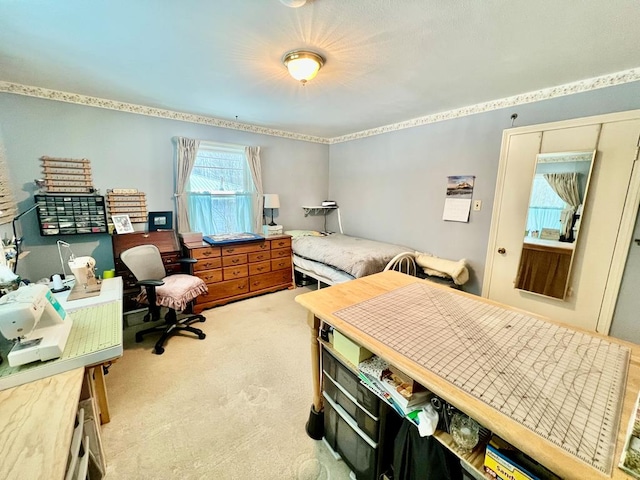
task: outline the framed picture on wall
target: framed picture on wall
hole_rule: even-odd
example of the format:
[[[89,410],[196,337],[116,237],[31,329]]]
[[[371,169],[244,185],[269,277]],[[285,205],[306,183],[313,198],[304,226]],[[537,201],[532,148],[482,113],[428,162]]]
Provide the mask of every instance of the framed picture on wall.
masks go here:
[[[148,217],[148,231],[169,230],[173,230],[173,222],[172,220],[173,212],[169,211],[162,212],[149,212]]]
[[[112,215],[112,219],[117,233],[120,234],[133,233],[134,229],[130,219],[129,215],[124,214],[122,215]]]

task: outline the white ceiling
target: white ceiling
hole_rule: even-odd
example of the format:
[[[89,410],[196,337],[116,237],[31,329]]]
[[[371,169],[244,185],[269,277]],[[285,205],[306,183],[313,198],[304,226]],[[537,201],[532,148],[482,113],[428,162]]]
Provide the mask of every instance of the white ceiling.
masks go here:
[[[331,138],[488,101],[640,67],[640,0],[310,0],[301,8],[288,8],[277,0],[63,0],[0,0],[0,80],[195,114],[308,135]],[[303,87],[290,77],[281,62],[285,52],[300,48],[311,48],[327,59],[318,76]]]

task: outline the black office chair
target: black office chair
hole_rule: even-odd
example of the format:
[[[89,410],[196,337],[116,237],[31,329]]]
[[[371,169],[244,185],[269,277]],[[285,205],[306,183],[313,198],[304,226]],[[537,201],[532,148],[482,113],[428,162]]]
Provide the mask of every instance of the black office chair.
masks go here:
[[[185,274],[175,274],[167,276],[159,249],[154,245],[141,245],[129,249],[121,253],[120,258],[133,274],[137,280],[136,285],[144,287],[137,298],[138,303],[149,304],[149,310],[143,321],[155,321],[160,319],[160,310],[163,306],[170,309],[165,316],[165,324],[156,326],[137,332],[135,338],[137,342],[142,342],[143,336],[149,333],[162,333],[156,344],[154,350],[157,355],[164,353],[164,344],[170,336],[186,331],[195,334],[200,339],[204,339],[206,335],[201,330],[190,326],[196,322],[203,322],[207,319],[201,315],[189,315],[179,320],[177,312],[185,310],[189,304],[198,296],[209,291],[204,281],[197,277]],[[194,263],[193,259],[183,259],[184,262]]]

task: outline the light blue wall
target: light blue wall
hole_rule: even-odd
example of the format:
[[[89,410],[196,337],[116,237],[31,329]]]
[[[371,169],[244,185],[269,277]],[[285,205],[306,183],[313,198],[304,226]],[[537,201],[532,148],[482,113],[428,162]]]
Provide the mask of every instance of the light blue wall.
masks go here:
[[[340,205],[345,233],[404,245],[448,259],[467,259],[472,271],[471,279],[464,289],[479,294],[483,277],[503,129],[511,128],[511,113],[519,114],[514,126],[523,126],[640,108],[640,82],[628,84],[460,118],[333,145],[330,150],[329,196]],[[446,222],[442,220],[447,177],[451,175],[476,175],[473,198],[483,201],[481,212],[471,212],[469,223]]]
[[[40,157],[44,155],[53,157],[88,158],[91,162],[94,184],[104,196],[108,188],[135,188],[146,193],[148,211],[173,210],[174,152],[172,137],[180,136],[233,144],[261,146],[263,185],[266,193],[279,193],[281,204],[276,220],[286,228],[321,229],[321,218],[305,217],[301,205],[316,204],[327,196],[329,147],[324,145],[201,125],[2,93],[0,97],[0,129],[4,142],[11,178],[16,186],[20,212],[33,205],[34,179],[41,177]],[[40,237],[35,212],[23,216],[24,249],[31,252],[19,265],[19,274],[34,281],[61,271],[55,240],[59,238],[71,243],[75,255],[90,255],[96,258],[98,271],[113,268],[111,239],[109,235],[78,235],[50,238]],[[0,234],[11,231],[5,225]]]

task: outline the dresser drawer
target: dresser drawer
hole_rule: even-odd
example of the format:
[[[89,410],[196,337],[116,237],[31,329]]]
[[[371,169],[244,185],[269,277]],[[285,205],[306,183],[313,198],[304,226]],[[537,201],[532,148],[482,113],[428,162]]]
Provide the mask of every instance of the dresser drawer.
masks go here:
[[[244,254],[252,252],[264,251],[269,250],[270,247],[268,242],[258,242],[247,244],[234,246],[222,247],[222,256]]]
[[[196,276],[203,280],[205,283],[210,284],[220,282],[223,280],[223,276],[222,269],[218,269],[214,270],[210,270],[198,272],[194,272]]]
[[[281,271],[272,272],[250,277],[250,291],[254,291],[292,282],[292,275],[290,270],[279,270]]]
[[[291,249],[287,248],[283,249],[271,250],[271,258],[274,259],[282,258],[287,257],[291,257]]]
[[[207,294],[197,297],[197,303],[204,303],[247,293],[249,290],[249,281],[248,277],[243,277],[245,278],[221,282],[211,286]]]
[[[291,247],[291,238],[282,238],[284,239],[271,240],[271,247],[272,251],[274,249],[289,248]]]
[[[245,264],[247,263],[247,254],[240,254],[242,255],[222,256],[222,263],[223,267],[235,266]]]
[[[283,269],[290,269],[292,264],[292,261],[290,255],[289,257],[278,259],[271,260],[271,270],[273,271]]]
[[[271,257],[270,251],[266,250],[266,251],[257,252],[248,254],[248,261],[251,263],[255,262],[259,262],[267,260],[269,260]]]
[[[270,272],[272,268],[271,267],[271,262],[267,260],[267,261],[257,263],[249,264],[249,275],[252,275],[251,276]]]
[[[193,271],[196,272],[207,270],[217,269],[222,267],[222,261],[220,257],[217,258],[203,259],[197,261],[193,266]]]
[[[247,277],[248,275],[248,267],[245,263],[245,265],[241,265],[237,266],[223,268],[223,280],[231,280],[236,278]]]
[[[199,259],[203,259],[217,257],[221,257],[221,251],[220,247],[206,247],[202,248],[191,249],[191,258]]]

